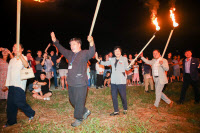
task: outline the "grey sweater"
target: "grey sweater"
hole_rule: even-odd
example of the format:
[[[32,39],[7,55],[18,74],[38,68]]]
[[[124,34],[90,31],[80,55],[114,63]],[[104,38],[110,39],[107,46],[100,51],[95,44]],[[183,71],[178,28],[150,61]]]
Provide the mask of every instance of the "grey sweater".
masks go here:
[[[118,60],[117,64],[115,68],[116,57],[112,58],[110,59],[112,60],[106,61],[101,61],[100,64],[107,66],[111,65],[112,67],[111,82],[111,84],[126,84],[126,77],[125,70],[127,70],[127,71],[131,69],[126,67],[128,67],[128,61],[126,57],[122,57],[122,55],[119,59],[119,62]]]
[[[68,74],[67,81],[69,86],[77,87],[86,86],[88,84],[87,71],[87,64],[88,60],[94,56],[95,52],[95,45],[91,47],[92,46],[89,46],[89,50],[82,50],[76,54],[74,53],[70,50],[65,49],[62,45],[61,46],[57,40],[56,42],[54,42],[55,45],[58,49],[61,54],[67,59],[69,64],[73,61],[71,60],[74,59],[73,63],[72,64],[72,69],[68,69]]]

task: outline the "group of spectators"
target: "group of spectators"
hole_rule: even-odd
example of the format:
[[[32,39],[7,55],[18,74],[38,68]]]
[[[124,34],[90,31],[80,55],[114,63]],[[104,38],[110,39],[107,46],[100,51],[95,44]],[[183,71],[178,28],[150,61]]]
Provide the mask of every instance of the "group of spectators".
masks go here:
[[[108,53],[103,60],[102,56],[94,55],[94,49],[93,47],[94,43],[92,38],[89,38],[91,47],[89,51],[82,51],[87,61],[87,69],[83,70],[77,68],[77,65],[73,66],[76,71],[82,71],[87,74],[88,82],[88,87],[96,87],[96,89],[102,88],[107,86],[111,88],[114,110],[114,112],[110,114],[112,116],[119,115],[117,96],[117,92],[119,91],[122,101],[124,110],[123,113],[127,114],[126,86],[145,84],[145,92],[149,93],[148,88],[149,83],[153,92],[155,83],[156,100],[152,109],[157,109],[161,98],[172,107],[173,101],[171,100],[162,92],[164,85],[177,79],[177,81],[183,81],[180,98],[177,104],[183,104],[188,86],[192,84],[195,94],[195,104],[199,103],[198,81],[199,77],[198,71],[200,66],[198,58],[192,58],[192,50],[185,51],[185,55],[186,59],[180,59],[180,56],[174,56],[172,61],[172,54],[168,53],[168,59],[161,58],[159,50],[153,50],[153,60],[148,60],[148,57],[143,57],[143,53],[134,63],[131,53],[128,58],[125,53],[122,57],[120,47],[115,47],[114,50],[115,57],[114,58],[112,52]],[[52,95],[51,86],[51,79],[54,78],[55,89],[58,89],[58,80],[59,78],[62,89],[68,89],[68,84],[67,80],[68,70],[72,69],[72,65],[75,59],[82,63],[81,56],[80,54],[78,59],[76,56],[81,50],[81,49],[73,55],[69,64],[67,58],[69,55],[65,53],[65,51],[70,52],[63,49],[56,39],[52,39],[56,44],[49,44],[42,55],[42,51],[37,51],[37,57],[33,59],[31,50],[26,50],[26,56],[22,55],[23,47],[20,43],[19,52],[16,43],[13,47],[13,50],[12,54],[7,48],[0,48],[1,53],[0,64],[0,99],[9,99],[7,102],[7,112],[8,122],[12,124],[16,122],[16,113],[18,108],[20,108],[28,116],[30,121],[34,118],[35,112],[26,102],[26,97],[24,92],[28,85],[28,90],[32,92],[34,98],[44,100],[50,100],[50,96]],[[73,103],[75,99],[72,95],[76,94],[81,96],[82,92],[79,95],[80,87],[72,87],[73,83],[79,86],[79,81],[73,81],[73,78],[69,79],[71,85],[69,90],[70,100],[75,108],[76,115],[79,117],[79,112],[76,108],[75,104],[80,104],[81,100],[77,103]],[[20,80],[20,70],[28,67],[32,68],[36,78],[28,79],[28,83],[24,80]],[[74,50],[75,44],[76,43],[80,45],[79,40],[71,40],[71,49]],[[78,119],[71,126],[77,126],[82,123],[82,119]],[[85,119],[91,112],[83,107],[82,109],[85,110],[84,117]],[[80,78],[84,75],[78,73],[75,78],[79,77],[80,83],[86,82]],[[56,53],[52,50],[49,56],[48,51],[50,46],[55,47]],[[63,54],[58,55],[60,49]],[[84,99],[80,105],[84,105]],[[9,86],[9,92],[7,87],[5,86]],[[86,94],[86,90],[84,90],[84,94]],[[17,95],[17,97],[13,97],[13,95]],[[94,57],[91,59],[93,53]],[[82,98],[85,99],[86,95]],[[129,63],[131,67],[128,67]],[[59,46],[57,49],[56,45]],[[91,58],[88,62],[89,57]]]
[[[47,100],[51,99],[48,97],[44,97],[45,94],[52,91],[46,91],[51,89],[51,79],[53,78],[55,89],[58,89],[60,83],[61,90],[68,89],[67,79],[68,67],[68,61],[63,55],[59,55],[59,51],[55,45],[49,44],[45,50],[43,54],[41,50],[37,50],[37,57],[32,57],[32,50],[26,50],[26,55],[28,62],[29,66],[32,67],[33,71],[35,75],[35,78],[29,79],[27,83],[28,90],[34,93],[33,96],[34,98]],[[149,87],[149,84],[152,92],[154,89],[154,85],[152,75],[152,66],[145,63],[140,59],[137,59],[134,64],[129,71],[126,71],[127,86],[140,85],[145,85],[145,92],[149,93],[148,85]],[[99,89],[99,88],[110,87],[111,83],[111,76],[112,70],[111,66],[104,66],[98,63],[94,55],[94,57],[88,61],[87,65],[88,87]],[[183,81],[183,64],[182,66],[183,59],[180,58],[180,55],[174,55],[172,60],[172,53],[168,53],[168,58],[169,70],[170,71],[166,72],[169,82],[179,81]],[[0,60],[1,67],[0,68],[1,81],[0,83],[1,87],[0,94],[0,99],[7,99],[8,89],[4,86],[7,73],[8,64],[10,59],[13,58],[13,54],[6,48],[0,48],[0,50],[2,53]],[[113,56],[114,53],[110,52],[104,56],[104,60],[100,54],[99,59],[102,60],[109,61]],[[127,55],[125,54],[122,56],[128,58],[128,64],[133,60],[132,54]],[[39,85],[42,79],[47,79],[45,85]],[[54,50],[48,51],[49,47],[55,47],[55,52]],[[40,93],[41,88],[45,88],[47,89],[42,89],[44,94]],[[133,55],[137,57],[137,54]],[[145,58],[148,59],[148,57]]]

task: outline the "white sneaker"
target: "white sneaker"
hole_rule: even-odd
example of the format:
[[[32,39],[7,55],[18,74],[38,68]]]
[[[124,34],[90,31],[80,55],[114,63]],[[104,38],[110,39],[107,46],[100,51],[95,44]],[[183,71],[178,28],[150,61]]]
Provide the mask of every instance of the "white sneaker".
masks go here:
[[[47,97],[46,100],[50,100],[50,97]]]

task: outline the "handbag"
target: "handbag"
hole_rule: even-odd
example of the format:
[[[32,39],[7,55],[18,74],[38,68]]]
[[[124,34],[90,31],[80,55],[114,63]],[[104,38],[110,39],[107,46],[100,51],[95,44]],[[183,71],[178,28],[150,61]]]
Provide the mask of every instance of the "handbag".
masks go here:
[[[28,67],[30,68],[22,69],[20,72],[20,76],[21,80],[26,80],[27,79],[34,78],[35,77],[32,67]]]

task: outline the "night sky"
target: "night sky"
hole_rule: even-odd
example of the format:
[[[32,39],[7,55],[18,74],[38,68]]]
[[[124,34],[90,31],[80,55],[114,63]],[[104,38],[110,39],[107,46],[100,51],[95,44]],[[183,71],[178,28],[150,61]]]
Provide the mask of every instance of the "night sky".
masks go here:
[[[50,34],[51,30],[55,32],[57,38],[64,47],[69,48],[69,40],[74,37],[78,37],[82,39],[83,42],[82,49],[88,49],[87,35],[89,34],[90,28],[97,2],[97,0],[51,0],[52,2],[39,3],[32,0],[22,0],[21,29],[21,38],[20,42],[24,45],[25,50],[30,49],[35,52],[40,49],[44,51],[47,45],[51,42]],[[145,5],[145,0],[102,0],[96,23],[93,32],[97,53],[104,55],[113,50],[114,46],[118,45],[122,47],[123,53],[130,54],[134,54],[140,51],[152,36],[155,31],[154,25],[152,25],[150,17],[151,14],[149,10]],[[175,14],[176,20],[180,25],[175,29],[168,47],[167,52],[170,51],[175,54],[181,54],[182,56],[185,49],[193,49],[193,56],[200,57],[200,18],[199,14],[200,10],[200,0],[177,0],[175,4],[176,10]],[[6,47],[11,49],[16,40],[16,6],[17,0],[0,0],[1,32],[0,47]],[[169,16],[169,11],[170,7],[167,0],[160,0],[160,5],[157,13],[158,20],[161,30],[156,33],[156,37],[147,48],[144,52],[144,55],[152,57],[152,49],[158,49],[162,52],[163,51],[171,29],[173,28],[171,20]]]

